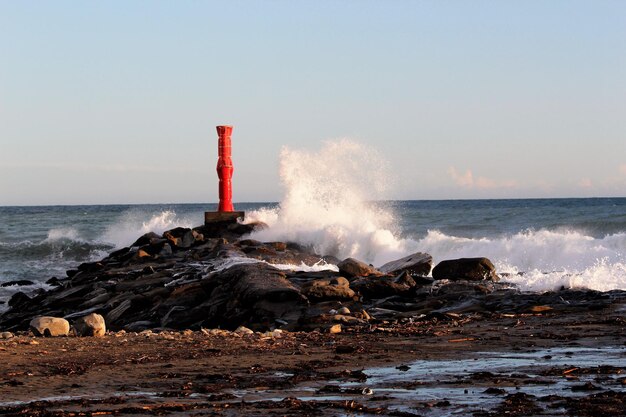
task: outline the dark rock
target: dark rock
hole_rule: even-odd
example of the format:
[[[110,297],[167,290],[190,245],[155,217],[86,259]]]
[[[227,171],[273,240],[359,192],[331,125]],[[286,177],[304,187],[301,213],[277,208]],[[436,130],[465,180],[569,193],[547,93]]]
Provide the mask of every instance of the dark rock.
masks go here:
[[[136,321],[128,324],[124,326],[124,330],[131,332],[140,332],[144,330],[151,329],[157,326],[157,325],[158,324],[151,321],[144,320],[140,320],[142,321]]]
[[[396,295],[409,296],[413,293],[413,290],[416,286],[416,282],[407,272],[403,272],[397,277],[391,277],[387,276],[379,277],[363,277],[356,280],[351,283],[352,287],[366,298],[371,299],[378,299]]]
[[[349,287],[349,282],[346,278],[340,277],[328,279],[316,280],[303,287],[302,292],[306,297],[313,301],[334,300],[350,300],[355,296],[355,292]]]
[[[337,264],[340,273],[345,275],[348,277],[360,277],[364,276],[375,275],[379,276],[383,274],[374,267],[356,259],[352,258],[348,258]]]
[[[453,281],[460,280],[478,281],[485,280],[498,281],[499,279],[494,266],[490,260],[481,256],[480,258],[465,258],[450,260],[445,260],[441,262],[433,268],[432,275],[435,280],[448,279]]]
[[[389,262],[380,267],[379,270],[382,272],[395,275],[403,271],[405,271],[414,276],[426,276],[430,273],[432,266],[432,256],[425,253],[418,252],[397,260]]]
[[[78,266],[78,271],[83,272],[89,273],[99,271],[103,269],[105,265],[101,262],[93,262],[91,263],[83,263]]]
[[[24,293],[22,292],[17,292],[9,299],[8,304],[9,306],[13,308],[17,308],[30,302],[31,298]]]
[[[246,246],[253,247],[261,246],[264,244],[263,243],[257,240],[251,239],[243,239],[238,242],[238,245],[242,247]]]
[[[149,244],[154,240],[162,239],[161,238],[161,236],[153,232],[149,232],[145,234],[144,234],[131,245],[133,247],[139,247],[144,246]]]
[[[196,241],[194,234],[191,229],[179,227],[174,229],[164,232],[163,237],[168,240],[171,245],[177,248],[185,249],[191,247]],[[203,234],[196,230],[196,234]]]
[[[272,326],[277,318],[290,323],[295,322],[302,315],[302,311],[307,305],[307,300],[286,278],[285,273],[265,264],[239,264],[213,275],[207,280],[203,281],[210,292],[210,297],[195,313],[204,312],[201,323],[207,327],[216,327],[220,325],[224,328],[234,329],[243,324],[253,329],[266,329]]]
[[[52,277],[46,281],[46,284],[53,286],[57,286],[61,285],[61,281],[56,277]]]
[[[108,257],[110,259],[118,259],[122,257],[127,254],[130,250],[130,247],[125,247],[110,253]],[[137,246],[142,246],[149,243],[149,240],[145,243]],[[142,237],[135,242],[136,243],[142,241]]]
[[[14,280],[12,281],[5,282],[1,284],[0,283],[0,287],[17,286],[22,286],[33,285],[34,283],[33,281],[27,280]]]

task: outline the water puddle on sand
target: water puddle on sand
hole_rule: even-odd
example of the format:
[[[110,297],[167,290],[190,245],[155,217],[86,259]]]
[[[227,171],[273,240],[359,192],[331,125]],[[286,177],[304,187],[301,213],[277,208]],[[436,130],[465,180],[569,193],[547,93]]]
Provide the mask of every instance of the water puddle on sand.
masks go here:
[[[223,390],[227,398],[222,401],[204,393],[192,393],[176,400],[182,403],[252,404],[263,401],[278,402],[288,398],[316,403],[324,409],[324,403],[353,401],[366,407],[417,415],[432,417],[447,417],[471,414],[500,406],[507,395],[521,393],[532,396],[538,405],[545,406],[542,397],[575,398],[605,391],[626,392],[626,346],[616,347],[593,348],[574,347],[545,349],[525,352],[470,352],[467,358],[455,360],[440,360],[422,359],[399,365],[363,369],[364,377],[362,381],[337,378],[325,380],[322,372],[316,380],[296,383],[289,389],[271,389],[271,381],[284,382],[297,375],[286,372],[270,372],[266,388]],[[1,407],[21,406],[44,400],[52,403],[82,400],[105,400],[112,397],[126,398],[146,404],[158,404],[168,398],[161,393],[142,391],[132,391],[123,393],[48,397],[23,401],[0,402]],[[357,410],[347,411],[333,409],[333,415],[346,416],[368,415]],[[565,411],[554,406],[549,415],[563,415]]]
[[[16,401],[0,402],[0,407],[11,407],[22,406],[35,403],[36,402],[50,402],[50,403],[75,401],[86,400],[101,400],[112,397],[127,398],[157,398],[158,394],[155,392],[133,391],[129,392],[120,392],[104,395],[85,394],[81,395],[68,395],[56,396],[42,397],[26,401]]]
[[[460,415],[479,410],[490,410],[499,405],[507,394],[522,393],[542,397],[552,395],[564,397],[576,397],[607,390],[626,391],[622,381],[626,376],[626,347],[585,348],[569,347],[547,349],[517,353],[504,353],[484,352],[472,353],[472,358],[456,360],[417,360],[404,365],[372,368],[364,370],[367,380],[363,382],[343,381],[338,380],[306,382],[288,390],[237,390],[230,392],[244,402],[269,401],[280,401],[286,398],[296,398],[302,401],[356,401],[369,407],[386,407],[390,410],[440,417]],[[588,383],[599,389],[576,389]],[[337,414],[353,416],[359,413]]]

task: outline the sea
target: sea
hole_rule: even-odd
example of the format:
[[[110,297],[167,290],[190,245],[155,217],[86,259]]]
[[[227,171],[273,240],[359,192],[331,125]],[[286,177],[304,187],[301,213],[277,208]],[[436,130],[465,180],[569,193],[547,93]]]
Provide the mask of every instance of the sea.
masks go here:
[[[344,194],[325,199],[314,193],[312,200],[293,188],[280,203],[238,203],[235,208],[246,212],[245,222],[264,221],[269,227],[253,234],[252,238],[267,241],[293,241],[312,246],[318,253],[333,255],[340,259],[355,257],[377,266],[415,252],[426,252],[433,256],[434,262],[463,257],[486,257],[492,260],[503,279],[517,286],[523,291],[542,292],[567,287],[589,288],[601,291],[626,290],[626,198],[447,200],[374,201],[343,199]],[[0,206],[0,284],[18,280],[27,280],[34,283],[26,286],[13,285],[0,287],[0,311],[6,307],[6,301],[17,291],[30,292],[49,287],[45,282],[52,277],[65,277],[65,271],[85,262],[99,260],[115,249],[130,245],[141,235],[151,231],[159,233],[178,226],[193,227],[202,224],[204,211],[216,211],[216,204],[152,204],[148,205]]]

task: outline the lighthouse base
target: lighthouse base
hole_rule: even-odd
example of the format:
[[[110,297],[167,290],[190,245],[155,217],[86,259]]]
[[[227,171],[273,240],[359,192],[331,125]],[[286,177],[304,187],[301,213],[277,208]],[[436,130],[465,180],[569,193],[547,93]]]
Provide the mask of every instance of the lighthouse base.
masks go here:
[[[233,211],[231,212],[205,212],[205,224],[221,223],[223,222],[234,223],[240,218],[243,220],[245,216],[245,211]]]

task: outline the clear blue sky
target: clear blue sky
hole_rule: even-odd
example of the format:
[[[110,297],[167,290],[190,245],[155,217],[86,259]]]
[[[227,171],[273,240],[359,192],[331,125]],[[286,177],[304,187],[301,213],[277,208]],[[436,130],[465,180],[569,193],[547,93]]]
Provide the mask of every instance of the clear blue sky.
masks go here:
[[[0,0],[0,205],[177,202],[216,202],[216,124],[234,124],[235,201],[279,201],[278,163],[281,146],[318,150],[325,139],[349,137],[378,149],[394,168],[395,184],[388,197],[402,199],[599,196],[626,196],[626,2],[622,1],[177,1],[40,2]]]

